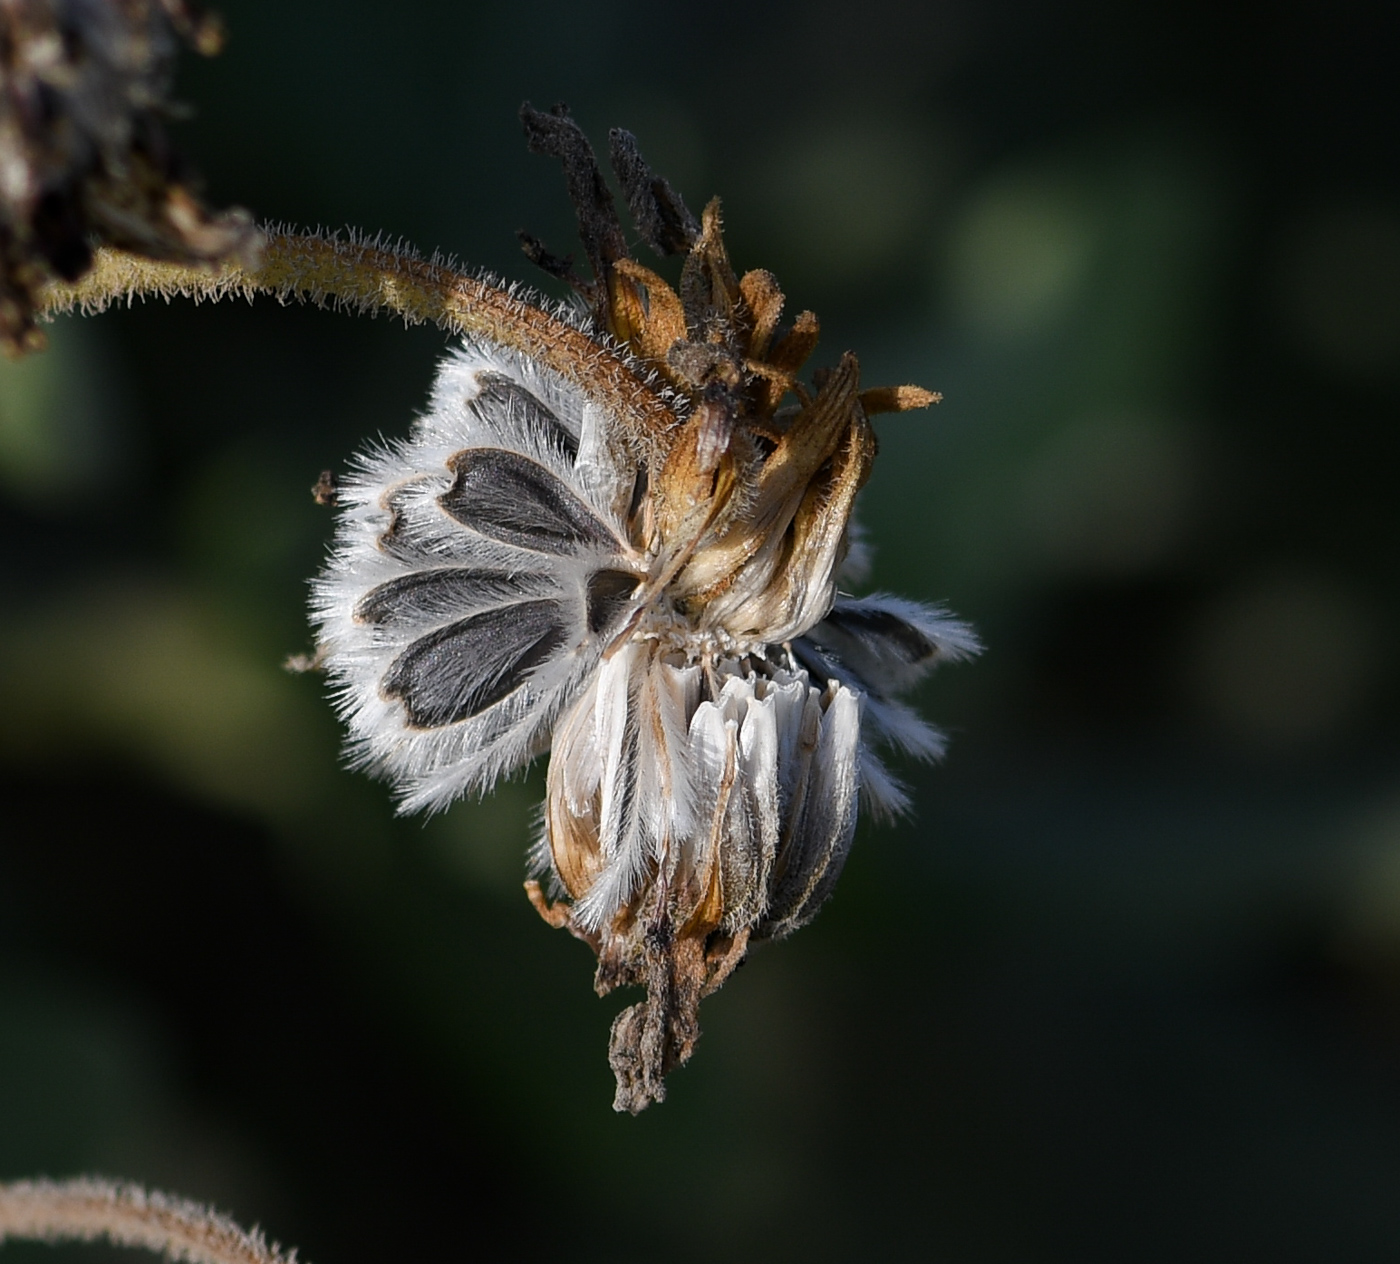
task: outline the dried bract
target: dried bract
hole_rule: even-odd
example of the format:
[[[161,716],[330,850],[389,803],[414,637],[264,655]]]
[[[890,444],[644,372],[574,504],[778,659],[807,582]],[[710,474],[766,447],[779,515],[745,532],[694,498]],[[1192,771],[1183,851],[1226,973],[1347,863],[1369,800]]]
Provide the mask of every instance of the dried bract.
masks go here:
[[[195,197],[195,181],[167,136],[168,90],[175,53],[181,36],[203,53],[216,52],[222,37],[217,23],[198,14],[185,0],[0,0],[0,346],[14,354],[43,344],[34,319],[41,289],[51,280],[75,281],[89,269],[95,243],[113,245],[150,258],[193,264],[255,259],[259,236],[246,213],[235,210],[212,216]]]
[[[562,109],[544,114],[524,110],[531,145],[563,160],[592,274],[585,279],[531,238],[526,251],[575,284],[589,309],[585,318],[522,303],[521,321],[549,319],[588,348],[572,367],[547,364],[489,337],[473,337],[442,366],[430,408],[407,439],[368,454],[339,488],[340,528],[331,562],[314,587],[321,656],[335,683],[359,761],[397,783],[405,810],[440,808],[551,750],[544,819],[529,896],[544,919],[584,940],[597,952],[597,990],[639,984],[646,998],[618,1015],[610,1041],[618,1110],[636,1111],[663,1097],[665,1073],[688,1060],[698,1037],[698,1002],[721,985],[755,941],[784,936],[811,919],[831,891],[849,849],[861,797],[877,814],[903,811],[907,800],[874,749],[882,741],[925,759],[939,753],[941,738],[897,697],[937,662],[976,652],[973,634],[941,611],[884,595],[854,599],[838,594],[838,577],[855,578],[850,512],[877,450],[869,412],[923,406],[936,397],[913,386],[862,392],[853,355],[803,382],[798,375],[817,342],[817,319],[807,311],[782,324],[783,294],[768,272],[735,273],[725,250],[717,201],[697,219],[644,162],[629,134],[614,132],[611,155],[641,236],[661,254],[684,254],[678,289],[629,256],[612,199],[586,138]],[[618,405],[621,383],[642,384],[647,407]]]

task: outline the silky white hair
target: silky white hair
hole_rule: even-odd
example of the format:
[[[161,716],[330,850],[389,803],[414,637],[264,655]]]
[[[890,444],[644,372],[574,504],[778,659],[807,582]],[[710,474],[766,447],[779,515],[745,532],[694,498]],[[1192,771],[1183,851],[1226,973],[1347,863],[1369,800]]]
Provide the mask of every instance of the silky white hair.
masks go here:
[[[874,749],[881,742],[922,760],[941,754],[942,736],[897,697],[940,660],[964,658],[979,649],[972,631],[942,610],[884,594],[829,600],[824,617],[785,643],[720,641],[695,627],[647,580],[651,561],[629,542],[625,522],[638,485],[637,460],[602,408],[581,388],[518,354],[477,339],[450,353],[438,373],[429,408],[406,437],[360,455],[340,492],[339,526],[329,561],[313,586],[313,617],[354,762],[392,781],[403,812],[441,809],[462,794],[487,792],[495,781],[551,748],[564,810],[597,829],[600,868],[574,909],[578,925],[595,930],[635,895],[650,865],[704,868],[706,847],[724,851],[726,925],[752,925],[758,935],[783,935],[816,912],[839,872],[855,827],[858,798],[883,817],[906,810],[907,795]],[[539,870],[552,868],[548,836],[533,853]]]

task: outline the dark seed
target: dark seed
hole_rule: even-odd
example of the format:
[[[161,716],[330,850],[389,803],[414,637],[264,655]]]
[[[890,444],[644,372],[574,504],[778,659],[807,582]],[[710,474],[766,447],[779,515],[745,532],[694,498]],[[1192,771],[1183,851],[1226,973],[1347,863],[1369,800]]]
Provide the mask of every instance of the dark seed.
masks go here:
[[[616,570],[603,570],[591,574],[587,582],[587,615],[589,630],[596,635],[602,633],[620,621],[641,581],[636,575]]]
[[[389,625],[452,617],[465,610],[507,597],[518,590],[518,584],[509,572],[460,568],[437,568],[405,575],[376,586],[363,596],[355,607],[354,617],[357,622]]]
[[[884,641],[910,663],[921,662],[937,653],[937,646],[923,633],[908,623],[887,611],[836,607],[828,614],[825,621],[857,638],[866,640],[877,638]]]
[[[475,374],[480,393],[470,402],[489,420],[499,417],[513,417],[523,420],[526,425],[567,456],[571,462],[577,458],[577,440],[553,412],[532,393],[505,375],[497,372],[481,371]]]
[[[497,448],[476,448],[456,453],[447,463],[456,476],[453,486],[439,497],[439,504],[453,519],[489,538],[535,551],[554,554],[571,554],[586,548],[620,549],[620,544],[612,532],[564,483],[541,465],[517,453]]]
[[[521,603],[486,611],[449,625],[413,643],[393,662],[380,685],[383,697],[403,701],[412,728],[435,729],[471,718],[520,688],[534,669],[551,658],[569,640],[562,606],[556,601],[541,600]]]

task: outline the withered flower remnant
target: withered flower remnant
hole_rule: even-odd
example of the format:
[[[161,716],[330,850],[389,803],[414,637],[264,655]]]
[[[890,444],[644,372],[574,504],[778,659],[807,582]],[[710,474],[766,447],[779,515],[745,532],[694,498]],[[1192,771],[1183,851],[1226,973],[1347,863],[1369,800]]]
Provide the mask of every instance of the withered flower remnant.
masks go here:
[[[855,356],[799,380],[819,333],[810,311],[782,324],[784,295],[769,272],[734,273],[723,242],[718,201],[697,220],[621,130],[611,134],[611,159],[640,236],[660,254],[684,256],[677,288],[634,259],[589,142],[563,109],[521,112],[532,147],[563,161],[591,275],[525,236],[529,257],[579,291],[586,316],[507,294],[503,333],[473,332],[441,368],[429,409],[407,439],[368,453],[338,489],[340,524],[334,553],[314,587],[319,659],[330,671],[358,761],[396,783],[404,810],[437,809],[550,751],[546,805],[529,896],[545,920],[587,942],[597,954],[597,990],[640,984],[646,998],[619,1014],[610,1037],[617,1109],[635,1112],[664,1097],[664,1075],[692,1055],[701,998],[720,986],[756,941],[782,937],[811,919],[831,891],[851,843],[860,798],[878,815],[903,811],[907,799],[873,748],[879,742],[931,759],[942,739],[898,697],[936,663],[976,652],[972,632],[942,611],[885,595],[849,598],[836,585],[859,582],[860,548],[852,548],[851,511],[877,450],[869,414],[926,406],[937,397],[914,386],[861,391]],[[533,330],[549,349],[545,358],[528,353]]]
[[[259,237],[248,214],[235,210],[211,215],[197,199],[194,178],[167,136],[169,82],[180,38],[209,55],[221,42],[220,26],[184,0],[0,0],[0,347],[14,355],[43,344],[34,320],[44,287],[55,279],[73,283],[90,269],[94,245],[114,246],[148,258],[186,264],[255,263]]]

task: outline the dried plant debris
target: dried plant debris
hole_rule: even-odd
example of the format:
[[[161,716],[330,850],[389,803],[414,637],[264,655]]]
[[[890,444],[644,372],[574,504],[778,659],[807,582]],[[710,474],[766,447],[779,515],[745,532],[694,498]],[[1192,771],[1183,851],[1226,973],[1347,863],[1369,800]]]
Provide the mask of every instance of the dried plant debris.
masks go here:
[[[109,244],[149,258],[192,264],[235,260],[254,263],[259,237],[248,214],[235,210],[212,215],[197,199],[196,181],[167,136],[169,83],[177,47],[181,39],[208,55],[222,43],[219,25],[183,0],[0,0],[0,345],[12,354],[43,345],[34,321],[40,290],[51,280],[75,281],[90,268],[94,244]]]
[[[660,254],[684,255],[677,288],[631,257],[611,193],[585,136],[561,107],[547,113],[522,111],[531,146],[562,160],[591,275],[527,238],[527,252],[584,296],[588,317],[524,301],[520,322],[555,321],[558,347],[584,332],[588,350],[547,364],[512,342],[472,335],[442,365],[428,410],[405,439],[365,453],[338,489],[338,542],[313,591],[320,650],[351,733],[353,758],[396,784],[404,811],[440,809],[550,751],[547,797],[528,895],[545,921],[584,940],[596,952],[598,992],[635,984],[645,997],[619,1014],[610,1039],[618,1109],[635,1112],[664,1097],[664,1076],[693,1053],[700,1000],[720,986],[756,941],[783,937],[812,918],[831,891],[850,847],[860,800],[879,816],[904,811],[908,800],[876,751],[881,744],[930,759],[942,739],[899,696],[936,663],[976,652],[973,633],[941,610],[882,594],[852,599],[837,589],[860,579],[850,514],[877,450],[869,413],[925,406],[937,397],[914,386],[861,391],[854,355],[800,379],[819,332],[810,311],[783,323],[784,295],[771,273],[732,269],[715,201],[698,218],[645,164],[631,135],[614,132],[610,154],[640,237]],[[642,383],[648,406],[616,407],[622,382]]]

